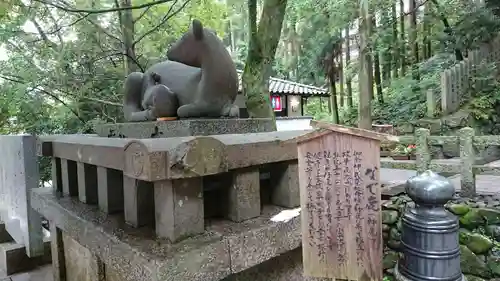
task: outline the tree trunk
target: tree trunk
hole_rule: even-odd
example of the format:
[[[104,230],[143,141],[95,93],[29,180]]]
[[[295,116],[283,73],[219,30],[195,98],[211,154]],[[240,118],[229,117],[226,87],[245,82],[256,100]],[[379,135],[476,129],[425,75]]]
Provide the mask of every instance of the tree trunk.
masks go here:
[[[345,103],[345,99],[344,82],[344,71],[343,69],[344,65],[343,61],[344,53],[344,46],[342,41],[340,44],[340,48],[338,66],[339,83],[340,103],[340,107],[343,108]],[[341,32],[341,39],[342,37],[342,33],[344,32]]]
[[[398,44],[393,44],[391,48],[392,60],[392,77],[396,79],[399,75],[398,71],[399,67],[399,52],[400,52]],[[398,42],[398,27],[397,16],[396,3],[394,3],[391,8],[391,19],[393,32],[392,36],[393,40],[393,42]]]
[[[332,122],[335,124],[339,124],[339,110],[337,100],[337,92],[335,82],[336,78],[334,73],[330,72],[329,75],[330,88],[331,90],[330,101],[332,108]]]
[[[373,74],[372,59],[368,42],[370,35],[372,21],[368,1],[364,1],[364,4],[360,6],[360,24],[359,29],[360,39],[359,62],[359,96],[358,119],[358,127],[361,128],[370,130],[372,128],[371,105],[371,98],[373,95]]]
[[[374,53],[374,66],[373,64],[374,70],[374,78],[376,86],[377,98],[379,103],[384,103],[383,96],[383,92],[381,80],[380,63],[380,56],[378,53]]]
[[[349,31],[350,25],[346,28],[346,33],[344,42],[346,43],[346,68],[349,66],[350,62],[350,43],[351,43]],[[347,104],[348,108],[352,108],[353,106],[352,87],[352,82],[350,78],[347,78],[346,80],[347,100]]]
[[[342,51],[340,51],[339,66],[339,81],[340,101],[340,107],[344,107],[345,103],[345,99],[344,82],[344,47],[343,43],[341,43],[342,47]]]
[[[242,78],[243,91],[246,97],[246,105],[250,118],[276,118],[271,106],[269,90],[267,82],[269,78],[272,64],[279,41],[287,2],[287,0],[265,0],[258,28],[256,23],[257,11],[257,0],[248,0],[250,35],[250,39],[247,58]]]
[[[412,49],[412,58],[411,63],[412,65],[416,65],[419,61],[419,48],[417,38],[417,17],[416,4],[415,0],[410,0],[409,3],[409,7],[410,11],[412,11],[410,14],[410,30],[409,43]]]
[[[401,76],[407,75],[406,74],[406,54],[405,31],[405,22],[404,1],[400,0],[400,36],[401,40],[400,45],[400,54],[401,72]]]
[[[385,49],[384,50],[381,55],[382,55],[382,85],[383,87],[387,87],[390,83],[391,75],[391,68],[392,62],[391,47]],[[382,11],[381,20],[381,26],[385,29],[388,27],[389,21],[388,11]],[[376,23],[374,19],[374,27],[376,27]]]
[[[125,74],[129,74],[133,72],[139,71],[139,67],[137,64],[137,59],[135,51],[134,40],[135,31],[133,14],[131,8],[126,10],[122,10],[119,12],[119,16],[122,34],[123,43],[125,59],[124,60],[124,64]],[[120,8],[132,7],[131,0],[120,0]]]

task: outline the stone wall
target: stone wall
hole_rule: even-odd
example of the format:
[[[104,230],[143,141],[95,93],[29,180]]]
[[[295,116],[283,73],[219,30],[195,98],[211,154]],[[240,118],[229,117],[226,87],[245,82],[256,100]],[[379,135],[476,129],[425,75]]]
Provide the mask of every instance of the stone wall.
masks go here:
[[[461,267],[463,272],[469,281],[476,281],[489,280],[500,278],[500,195],[483,195],[473,198],[461,198],[457,196],[450,202],[446,206],[448,210],[459,217],[460,227],[459,237],[461,254]],[[396,262],[400,255],[401,245],[400,241],[402,224],[401,220],[401,216],[407,206],[414,206],[414,202],[406,195],[395,196],[383,203],[382,219],[383,223],[383,234],[385,247],[384,258],[384,273],[387,278],[393,278],[392,273]]]

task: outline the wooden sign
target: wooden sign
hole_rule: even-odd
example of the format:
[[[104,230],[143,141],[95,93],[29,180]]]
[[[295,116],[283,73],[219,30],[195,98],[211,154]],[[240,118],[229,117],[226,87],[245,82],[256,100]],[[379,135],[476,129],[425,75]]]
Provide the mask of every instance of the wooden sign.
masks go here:
[[[314,123],[311,125],[323,128],[301,137],[298,141],[298,155],[302,225],[303,259],[305,275],[315,277],[355,280],[382,280],[382,257],[383,253],[382,238],[380,181],[380,139],[385,137],[374,132],[327,124]]]

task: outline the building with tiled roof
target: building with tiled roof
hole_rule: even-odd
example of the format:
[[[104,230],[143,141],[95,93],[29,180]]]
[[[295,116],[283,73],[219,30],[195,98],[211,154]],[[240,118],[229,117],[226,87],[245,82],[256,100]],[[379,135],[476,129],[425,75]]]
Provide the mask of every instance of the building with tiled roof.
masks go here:
[[[329,97],[329,93],[328,89],[311,85],[304,84],[278,78],[270,77],[269,80],[269,91],[273,105],[273,109],[278,117],[296,117],[304,115],[302,106],[307,102],[305,100],[309,97]],[[238,70],[239,82],[239,93],[235,103],[240,107],[240,113],[241,117],[247,117],[248,115],[247,110],[246,112],[245,98],[242,93],[242,86],[241,79],[243,71]]]

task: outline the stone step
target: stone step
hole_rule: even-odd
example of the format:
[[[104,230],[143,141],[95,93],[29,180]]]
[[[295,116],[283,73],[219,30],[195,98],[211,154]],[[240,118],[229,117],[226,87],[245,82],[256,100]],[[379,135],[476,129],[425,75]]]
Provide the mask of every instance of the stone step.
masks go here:
[[[14,274],[30,270],[42,265],[49,264],[51,261],[50,233],[44,229],[45,238],[44,236],[44,255],[39,257],[29,258],[26,254],[26,249],[24,245],[18,244],[14,241],[5,228],[5,224],[1,223],[0,228],[0,278]]]

